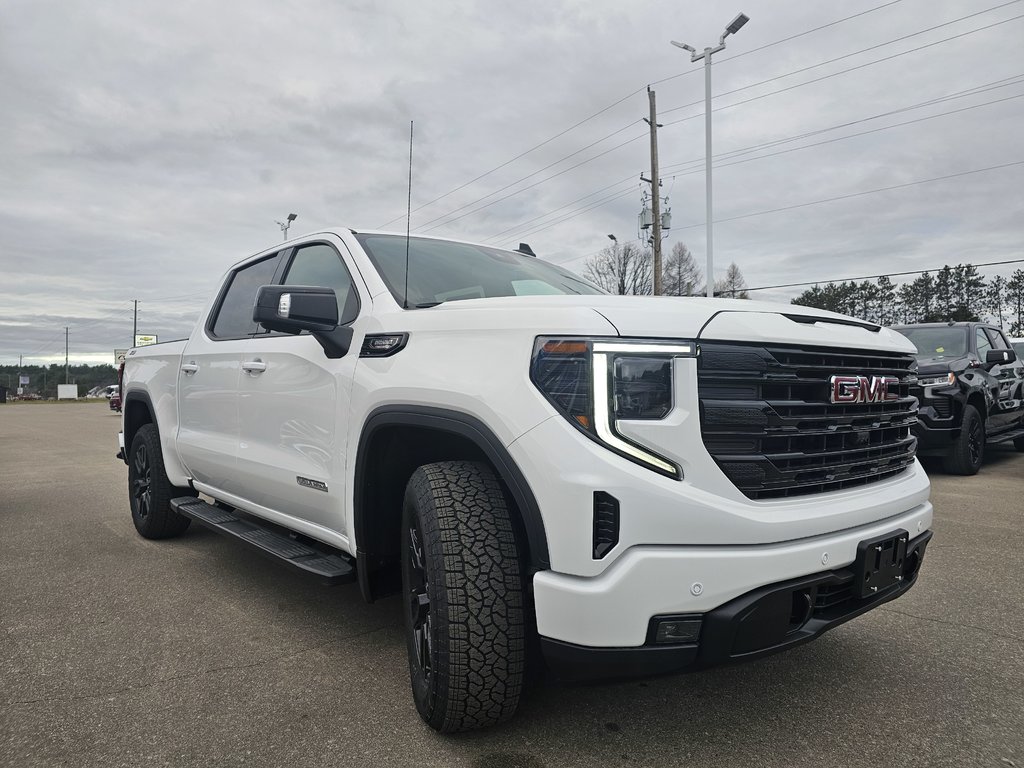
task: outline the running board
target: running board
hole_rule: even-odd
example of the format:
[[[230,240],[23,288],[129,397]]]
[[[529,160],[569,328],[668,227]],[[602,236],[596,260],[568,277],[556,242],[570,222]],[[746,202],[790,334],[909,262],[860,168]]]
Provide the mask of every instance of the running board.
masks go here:
[[[986,442],[990,444],[999,444],[1010,441],[1015,439],[1024,437],[1024,429],[1019,429],[1008,432],[998,434],[988,438]]]
[[[331,585],[356,581],[356,572],[353,559],[339,552],[333,554],[319,550],[293,538],[278,529],[247,517],[243,517],[230,510],[215,506],[194,497],[179,497],[170,501],[171,508],[176,512],[216,532],[239,540],[267,556],[292,567],[302,573],[316,577],[324,583]]]

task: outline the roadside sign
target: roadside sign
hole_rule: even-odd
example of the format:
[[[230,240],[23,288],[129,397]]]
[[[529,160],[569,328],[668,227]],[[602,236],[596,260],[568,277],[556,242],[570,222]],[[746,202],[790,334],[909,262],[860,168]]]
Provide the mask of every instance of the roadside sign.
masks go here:
[[[121,365],[125,360],[128,350],[126,349],[114,349],[115,367]]]
[[[135,337],[135,346],[137,347],[155,344],[158,343],[158,337],[155,335],[147,335],[137,334]]]
[[[19,386],[24,386],[29,385],[30,381],[30,377],[27,375],[19,375]]]

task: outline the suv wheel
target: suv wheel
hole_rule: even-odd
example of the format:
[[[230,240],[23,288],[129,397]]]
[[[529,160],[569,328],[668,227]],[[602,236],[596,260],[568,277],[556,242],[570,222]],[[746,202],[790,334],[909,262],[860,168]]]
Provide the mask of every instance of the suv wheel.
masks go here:
[[[945,460],[945,468],[947,472],[960,475],[974,475],[979,471],[984,457],[985,443],[986,438],[983,420],[975,407],[968,404],[964,408],[960,434],[950,451]]]
[[[515,713],[522,689],[525,664],[524,591],[519,554],[504,489],[488,466],[478,463],[455,461],[423,465],[413,473],[405,492],[402,527],[402,571],[407,643],[413,696],[419,715],[433,728],[442,732],[464,731],[501,722]]]
[[[196,496],[195,492],[188,488],[173,487],[165,473],[158,430],[153,424],[146,424],[140,428],[133,438],[129,454],[128,488],[131,511],[133,522],[139,534],[148,539],[159,539],[177,536],[189,527],[190,519],[176,513],[170,507],[171,499],[182,496]]]

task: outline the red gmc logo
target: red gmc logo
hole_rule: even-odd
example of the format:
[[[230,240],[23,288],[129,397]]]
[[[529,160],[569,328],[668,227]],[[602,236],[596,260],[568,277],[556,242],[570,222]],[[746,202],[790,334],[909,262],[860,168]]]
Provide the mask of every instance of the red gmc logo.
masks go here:
[[[899,384],[899,379],[892,376],[866,376],[834,375],[830,377],[831,393],[831,402],[839,404],[856,403],[873,403],[894,400],[898,399],[898,395],[890,390],[890,386]]]

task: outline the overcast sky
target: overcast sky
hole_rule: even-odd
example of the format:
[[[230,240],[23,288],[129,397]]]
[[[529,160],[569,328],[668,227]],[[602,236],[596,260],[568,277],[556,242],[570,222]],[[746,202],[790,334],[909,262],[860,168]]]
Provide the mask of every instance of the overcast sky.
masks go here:
[[[1024,160],[1024,2],[917,0],[675,2],[451,2],[334,0],[221,2],[0,0],[0,363],[64,361],[64,326],[70,326],[72,361],[105,362],[132,338],[132,299],[139,299],[139,332],[184,338],[226,267],[282,238],[275,221],[296,212],[292,235],[331,225],[404,230],[409,121],[416,120],[412,231],[511,246],[525,240],[543,257],[577,270],[616,233],[621,242],[636,237],[642,173],[649,169],[646,86],[653,83],[659,108],[661,165],[674,222],[665,247],[684,241],[702,264],[705,256],[703,70],[669,39],[710,46],[739,10],[752,18],[713,66],[715,178],[716,275],[735,260],[751,287],[1023,257],[1022,164],[918,184],[913,183]],[[751,214],[898,185],[910,186],[759,215]],[[758,297],[787,302],[797,291],[768,291]]]

